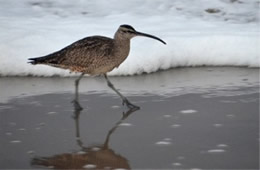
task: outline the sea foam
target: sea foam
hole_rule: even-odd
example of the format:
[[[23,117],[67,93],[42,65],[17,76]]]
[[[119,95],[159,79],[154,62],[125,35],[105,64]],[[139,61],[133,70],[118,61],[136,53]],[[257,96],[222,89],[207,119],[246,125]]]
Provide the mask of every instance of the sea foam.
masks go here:
[[[125,62],[111,72],[110,75],[131,75],[154,72],[161,70],[177,67],[204,66],[235,66],[256,67],[260,67],[259,46],[259,5],[257,0],[242,0],[238,1],[218,0],[214,1],[204,0],[193,1],[187,0],[165,0],[143,1],[141,6],[139,0],[126,1],[112,0],[109,4],[106,0],[88,1],[76,0],[72,2],[59,0],[52,1],[26,0],[17,2],[0,0],[1,4],[0,9],[0,53],[0,76],[26,76],[30,75],[37,76],[76,76],[68,71],[46,66],[35,66],[28,64],[28,58],[42,56],[49,54],[62,48],[83,37],[94,35],[101,35],[112,37],[120,24],[130,24],[139,31],[155,35],[167,42],[167,46],[157,41],[142,37],[134,38],[131,42],[131,50],[129,55]]]

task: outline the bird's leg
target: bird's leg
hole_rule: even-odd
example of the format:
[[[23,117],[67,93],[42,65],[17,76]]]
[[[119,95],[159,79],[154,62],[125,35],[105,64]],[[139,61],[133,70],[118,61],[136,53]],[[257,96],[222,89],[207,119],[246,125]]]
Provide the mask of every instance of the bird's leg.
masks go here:
[[[125,103],[129,109],[134,109],[132,108],[139,109],[140,109],[140,107],[133,104],[124,96],[116,89],[115,88],[113,84],[111,83],[106,74],[104,74],[104,76],[107,82],[107,85],[118,94],[121,98],[123,102],[123,106]]]
[[[78,98],[78,89],[79,83],[81,79],[84,75],[84,73],[82,73],[75,81],[75,99],[72,101],[76,110],[82,110],[82,108],[79,103]]]
[[[79,101],[78,100],[78,89],[79,83],[81,79],[84,75],[84,73],[82,73],[75,81],[75,100]]]

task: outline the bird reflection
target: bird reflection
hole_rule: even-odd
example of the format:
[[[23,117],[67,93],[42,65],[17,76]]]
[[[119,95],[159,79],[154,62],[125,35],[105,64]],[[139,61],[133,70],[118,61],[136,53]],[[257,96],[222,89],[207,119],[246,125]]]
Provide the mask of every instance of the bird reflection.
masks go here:
[[[85,147],[81,139],[80,134],[79,121],[81,110],[74,106],[74,115],[76,130],[76,135],[77,143],[81,149],[81,150],[75,153],[65,153],[59,154],[49,157],[36,157],[31,160],[31,165],[36,165],[54,169],[82,169],[86,168],[95,169],[117,169],[115,168],[131,169],[127,159],[120,155],[114,152],[109,146],[109,141],[111,136],[116,130],[122,122],[126,119],[133,113],[140,109],[136,108],[130,108],[127,112],[123,112],[123,114],[120,120],[116,122],[114,126],[109,130],[106,136],[105,140],[103,144]]]

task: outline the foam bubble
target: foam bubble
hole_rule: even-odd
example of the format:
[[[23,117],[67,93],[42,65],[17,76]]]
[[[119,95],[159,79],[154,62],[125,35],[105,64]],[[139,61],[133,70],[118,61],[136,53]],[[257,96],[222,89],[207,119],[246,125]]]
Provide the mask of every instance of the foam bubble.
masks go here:
[[[160,141],[156,142],[156,145],[167,146],[165,145],[169,145],[173,144],[169,141]]]
[[[228,147],[228,145],[226,144],[218,144],[217,147],[222,148]]]
[[[172,163],[173,166],[181,166],[182,164],[177,162],[176,163]]]
[[[123,126],[128,127],[133,126],[133,124],[129,123],[120,123],[119,126]]]
[[[222,124],[217,123],[212,125],[215,127],[222,127],[224,125]]]
[[[173,128],[178,128],[182,125],[178,124],[174,124],[170,126]]]
[[[96,165],[92,164],[87,164],[85,165],[81,168],[91,169],[96,168]]]
[[[20,140],[14,140],[10,141],[10,143],[17,144],[23,142]]]
[[[206,152],[211,153],[223,153],[227,151],[223,149],[222,149],[211,149]]]
[[[192,114],[198,112],[195,110],[190,109],[188,110],[181,110],[180,113],[185,114]]]

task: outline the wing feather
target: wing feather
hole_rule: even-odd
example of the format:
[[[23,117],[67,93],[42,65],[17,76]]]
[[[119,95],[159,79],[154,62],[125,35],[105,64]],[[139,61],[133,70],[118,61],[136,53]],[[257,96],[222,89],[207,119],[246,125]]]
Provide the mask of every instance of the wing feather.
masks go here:
[[[82,71],[82,69],[92,69],[95,67],[100,67],[106,64],[105,62],[112,56],[113,50],[113,39],[105,37],[99,36],[93,36],[91,37],[87,37],[77,41],[66,47],[58,51],[46,56],[37,58],[31,58],[28,60],[34,60],[30,63],[35,64],[45,64],[57,67],[70,69],[73,71]]]

